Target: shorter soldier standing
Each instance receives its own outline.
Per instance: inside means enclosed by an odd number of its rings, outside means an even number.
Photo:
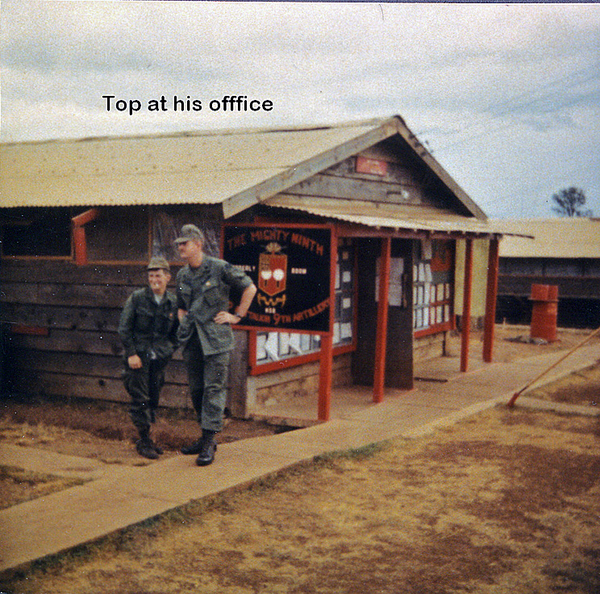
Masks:
[[[125,387],[131,398],[130,416],[141,437],[136,444],[136,449],[141,456],[155,460],[163,452],[153,441],[150,436],[150,428],[155,419],[155,412],[158,406],[160,391],[164,383],[164,370],[177,346],[176,334],[178,325],[176,296],[166,289],[171,276],[168,262],[163,257],[153,257],[147,266],[149,286],[134,291],[127,300],[121,315],[118,331],[124,346],[125,367],[124,378]]]

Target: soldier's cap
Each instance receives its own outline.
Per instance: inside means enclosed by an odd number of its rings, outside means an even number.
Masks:
[[[164,257],[156,256],[151,258],[147,266],[147,270],[156,270],[161,269],[166,271],[170,271],[170,266],[167,260]]]
[[[196,225],[190,224],[184,224],[181,230],[181,236],[174,240],[176,244],[183,243],[189,241],[197,241],[204,242],[204,236],[202,232]]]

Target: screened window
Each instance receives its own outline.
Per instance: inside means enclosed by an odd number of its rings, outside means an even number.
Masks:
[[[94,262],[112,262],[116,261],[129,262],[144,262],[148,259],[149,249],[149,217],[148,208],[116,207],[106,207],[99,209],[98,217],[85,225],[88,260]]]
[[[191,223],[199,227],[205,235],[204,251],[210,255],[218,257],[220,253],[220,220],[210,206],[205,209],[190,211],[190,206],[183,206],[152,208],[154,207],[106,207],[99,209],[99,216],[85,225],[88,261],[129,262],[145,262],[152,256],[162,255],[171,262],[179,261],[175,240],[179,235],[184,224]]]
[[[454,256],[454,242],[441,240],[426,241],[420,242],[420,254],[414,265],[413,274],[413,327],[416,332],[428,333],[449,329],[453,322],[453,278]]]
[[[71,209],[64,207],[53,207],[51,208],[31,208],[5,209],[2,213],[1,225],[2,229],[2,255],[7,256],[62,257],[69,257],[71,253]]]

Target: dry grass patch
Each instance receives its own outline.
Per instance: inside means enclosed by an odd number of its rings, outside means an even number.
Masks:
[[[20,468],[4,465],[0,465],[0,509],[4,509],[13,505],[48,495],[55,492],[74,486],[84,484],[84,480],[67,478],[41,473],[29,471]]]
[[[64,556],[55,564],[12,576],[5,587],[20,594],[49,592],[75,594],[164,594],[169,592],[215,594],[449,594],[471,592],[479,594],[546,594],[550,593],[595,594],[600,590],[600,467],[598,419],[498,408],[416,440],[396,440],[381,447],[323,457],[313,464],[296,467],[245,489],[202,502],[107,540],[80,557]]]
[[[0,442],[49,450],[62,454],[92,458],[111,464],[145,465],[151,463],[137,454],[134,444],[138,437],[129,417],[128,404],[80,399],[26,395],[18,395],[0,399]],[[199,438],[200,429],[193,412],[188,410],[160,409],[152,432],[155,439],[165,450],[165,457],[176,455],[180,448]],[[231,419],[227,419],[225,428],[218,438],[220,442],[229,442],[247,438],[276,433],[278,428],[265,423]]]
[[[532,389],[525,394],[529,397],[532,397],[548,401],[558,402],[567,404],[600,407],[600,363],[594,366],[581,370],[559,380],[542,386],[536,389],[535,384]]]

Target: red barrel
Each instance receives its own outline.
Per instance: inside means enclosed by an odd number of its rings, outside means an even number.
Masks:
[[[531,338],[537,338],[552,342],[557,340],[557,324],[558,302],[558,286],[533,284],[531,290],[531,295],[530,299],[533,303],[532,309],[531,328],[530,332]]]

